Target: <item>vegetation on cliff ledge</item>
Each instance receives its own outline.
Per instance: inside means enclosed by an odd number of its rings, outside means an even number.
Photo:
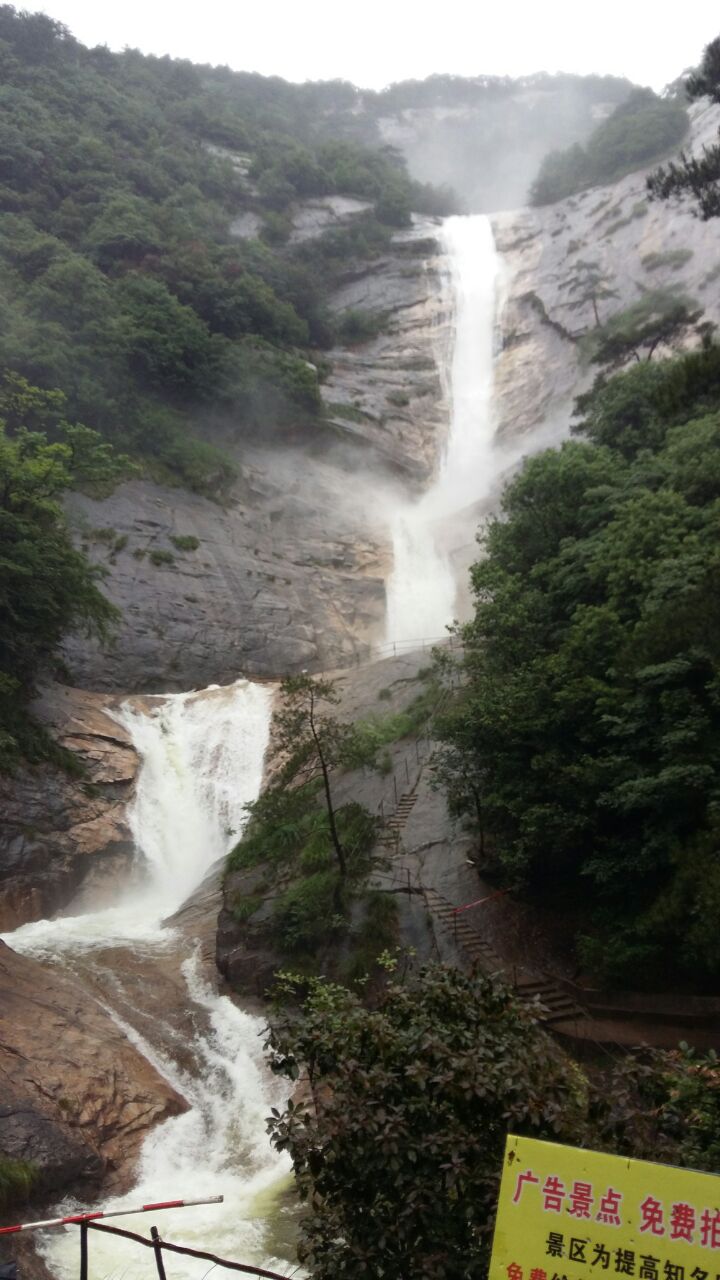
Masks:
[[[51,662],[64,632],[74,628],[106,637],[117,613],[98,588],[99,573],[73,545],[61,503],[63,492],[80,485],[99,493],[132,471],[128,458],[115,454],[96,432],[65,420],[67,405],[62,393],[41,391],[18,376],[9,375],[0,387],[0,770],[12,767],[21,755],[33,761],[50,758],[72,761],[26,713],[38,673]]]

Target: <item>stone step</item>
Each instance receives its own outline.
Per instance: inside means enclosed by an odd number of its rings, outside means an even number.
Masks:
[[[558,1011],[554,1011],[547,1015],[543,1016],[541,1020],[549,1025],[566,1022],[576,1022],[585,1020],[588,1015],[576,1005],[570,1010]]]
[[[437,921],[447,929],[452,931],[460,948],[471,961],[500,968],[504,967],[500,959],[489,944],[484,941],[474,926],[457,914],[456,908],[435,889],[428,889],[425,894],[428,907]],[[568,995],[550,979],[530,976],[518,980],[514,985],[518,995],[525,1003],[543,1005],[538,1017],[547,1025],[579,1021],[587,1018],[586,1012]]]

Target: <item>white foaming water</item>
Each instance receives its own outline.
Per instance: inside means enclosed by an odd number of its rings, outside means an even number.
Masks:
[[[107,1211],[169,1198],[200,1198],[224,1194],[224,1203],[157,1214],[156,1219],[131,1214],[116,1225],[147,1235],[148,1224],[155,1221],[166,1238],[239,1261],[284,1268],[268,1242],[267,1208],[289,1179],[290,1161],[271,1150],[265,1128],[270,1107],[284,1103],[283,1087],[269,1080],[262,1049],[263,1021],[241,1011],[226,998],[217,995],[200,978],[196,959],[189,959],[182,967],[192,1005],[207,1014],[210,1030],[196,1036],[192,1046],[195,1068],[193,1075],[177,1067],[121,1019],[115,1018],[130,1040],[188,1102],[191,1109],[153,1130],[144,1142],[136,1184],[128,1194],[102,1203]],[[90,1236],[90,1280],[122,1275],[123,1280],[147,1280],[151,1266],[144,1248],[97,1231]],[[64,1280],[76,1276],[78,1261],[77,1230],[48,1231],[39,1248],[52,1273]],[[176,1255],[166,1255],[166,1267],[175,1280],[200,1280],[207,1273],[208,1263]],[[70,1202],[60,1208],[72,1213],[82,1207]]]
[[[46,961],[59,958],[95,978],[94,950],[116,948],[141,946],[151,984],[153,955],[179,941],[176,931],[162,927],[162,919],[180,906],[237,838],[245,819],[244,804],[258,796],[269,730],[272,696],[267,688],[241,681],[232,686],[153,700],[147,712],[127,704],[118,717],[129,731],[142,760],[135,800],[129,815],[142,873],[112,909],[25,926],[5,938],[13,948]],[[143,1146],[136,1185],[126,1196],[103,1203],[105,1209],[168,1199],[224,1195],[225,1203],[158,1214],[158,1224],[174,1240],[239,1260],[283,1268],[274,1256],[268,1213],[288,1179],[289,1161],[271,1149],[264,1125],[271,1106],[281,1104],[286,1089],[270,1077],[262,1057],[262,1020],[243,1012],[204,983],[194,955],[180,964],[194,1032],[177,1031],[164,1038],[162,1051],[110,1007],[105,1007],[134,1045],[189,1103],[189,1110],[151,1131]],[[89,1249],[91,1280],[122,1276],[123,1280],[146,1280],[153,1266],[142,1247],[93,1232]],[[77,1273],[78,1233],[72,1229],[48,1232],[38,1244],[49,1267],[62,1280]],[[209,1264],[177,1256],[167,1263],[173,1280],[202,1280]],[[118,1224],[146,1234],[149,1219],[129,1217]],[[180,1040],[183,1068],[168,1057],[167,1045]],[[70,1213],[84,1207],[73,1203],[59,1208]]]
[[[29,924],[9,935],[13,949],[52,960],[59,950],[75,950],[133,942],[163,943],[172,939],[172,933],[162,927],[162,920],[174,913],[236,839],[245,820],[244,805],[258,795],[269,731],[271,695],[265,686],[239,681],[234,685],[163,697],[147,712],[127,703],[116,717],[129,732],[142,761],[134,803],[128,817],[140,861],[134,883],[128,886],[115,906],[104,910]]]
[[[497,470],[493,444],[494,430],[492,407],[495,320],[500,265],[489,219],[484,215],[446,218],[441,237],[448,264],[454,315],[454,341],[450,373],[451,421],[446,447],[437,480],[420,501],[398,511],[392,526],[394,569],[387,585],[386,641],[403,642],[441,637],[445,627],[453,620],[456,596],[456,582],[448,547],[443,545],[442,522],[490,493]]]

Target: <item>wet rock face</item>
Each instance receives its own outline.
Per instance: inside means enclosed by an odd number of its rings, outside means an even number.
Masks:
[[[329,352],[332,369],[322,393],[336,432],[361,444],[404,483],[424,489],[432,477],[447,429],[448,411],[438,365],[449,339],[449,296],[444,287],[437,225],[419,219],[415,228],[394,238],[393,250],[349,277],[331,301],[334,312],[364,311],[381,319],[381,330],[374,339]]]
[[[284,674],[352,660],[362,636],[380,625],[384,611],[383,553],[371,534],[373,489],[370,479],[361,487],[368,499],[362,524],[357,509],[362,474],[353,485],[343,471],[294,449],[246,460],[236,495],[227,508],[186,492],[139,482],[123,486],[102,504],[76,495],[72,507],[89,528],[110,524],[128,542],[122,552],[110,557],[91,545],[91,552],[110,569],[103,590],[121,608],[121,621],[113,643],[105,650],[81,637],[67,639],[64,652],[75,683],[106,690],[169,691],[231,682],[240,675]],[[173,537],[197,539],[196,550],[177,549]]]
[[[323,390],[329,420],[302,449],[297,444],[239,448],[229,428],[224,446],[236,454],[241,476],[224,507],[190,492],[139,481],[124,485],[102,503],[76,493],[68,504],[79,544],[109,571],[103,588],[123,613],[114,643],[104,651],[84,637],[69,637],[63,652],[75,684],[99,690],[169,691],[229,682],[241,675],[280,675],[350,664],[384,628],[389,517],[400,490],[428,483],[444,433],[446,417],[434,351],[444,307],[435,264],[437,226],[425,220],[398,237],[392,251],[374,260],[348,267],[347,278],[332,301],[336,311],[359,310],[383,315],[382,329],[375,338],[331,353],[334,369]]]
[[[186,1103],[127,1040],[121,1030],[85,990],[69,979],[12,950],[0,941],[0,1075],[3,1085],[0,1101],[0,1155],[33,1163],[37,1171],[40,1192],[65,1191],[75,1183],[103,1178],[103,1186],[117,1191],[127,1187],[142,1138],[151,1126],[186,1109]]]
[[[35,711],[64,745],[75,752],[86,770],[82,778],[74,778],[51,764],[20,768],[14,776],[0,775],[0,810],[4,816],[0,833],[0,931],[8,932],[27,922],[54,915],[70,904],[82,886],[85,902],[111,893],[114,883],[127,874],[134,850],[126,819],[126,805],[131,796],[138,765],[137,756],[124,729],[110,718],[105,708],[107,700],[95,694],[52,686],[40,698]]]

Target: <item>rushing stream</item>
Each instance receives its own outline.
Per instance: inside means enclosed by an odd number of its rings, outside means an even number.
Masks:
[[[136,1184],[127,1196],[106,1202],[105,1207],[224,1194],[224,1205],[167,1212],[158,1224],[171,1238],[239,1260],[283,1268],[281,1236],[273,1203],[287,1182],[288,1163],[270,1148],[265,1129],[266,1116],[281,1097],[262,1060],[262,1021],[238,1009],[228,998],[218,995],[202,968],[198,944],[182,930],[162,921],[182,905],[236,839],[244,820],[244,804],[258,795],[269,730],[271,695],[266,687],[241,681],[232,686],[126,704],[120,718],[131,734],[142,763],[130,821],[137,849],[136,873],[112,906],[85,914],[29,924],[5,938],[14,949],[69,969],[99,998],[138,1049],[189,1103],[189,1110],[157,1127],[144,1141]],[[91,1280],[134,1280],[151,1275],[152,1260],[143,1248],[94,1233],[90,1245]],[[39,1245],[52,1272],[63,1279],[77,1274],[77,1231],[49,1231]],[[175,1256],[171,1265],[173,1280],[201,1280],[209,1265]],[[128,1217],[120,1225],[147,1232],[148,1221]],[[164,1007],[165,991],[177,993]]]
[[[387,641],[400,642],[439,638],[456,613],[457,599],[456,573],[450,556],[459,538],[472,541],[475,522],[470,512],[463,519],[463,511],[489,494],[497,474],[492,406],[494,343],[499,275],[499,262],[489,218],[484,215],[446,218],[441,237],[447,263],[454,334],[449,372],[444,374],[451,405],[448,439],[435,483],[418,502],[402,507],[395,515],[392,531],[394,568],[387,587]]]

